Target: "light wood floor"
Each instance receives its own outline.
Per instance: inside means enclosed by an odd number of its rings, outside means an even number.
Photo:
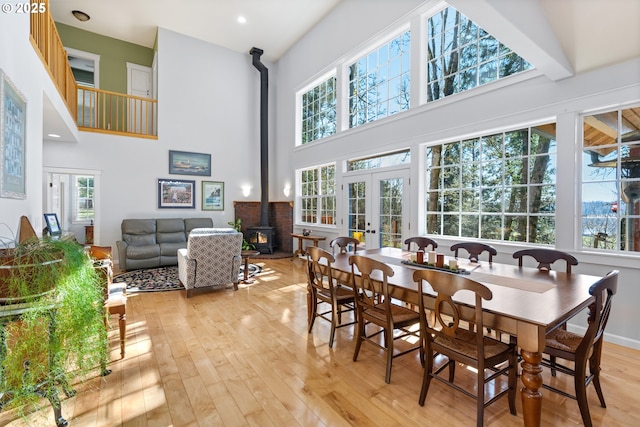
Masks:
[[[112,375],[77,385],[78,396],[63,400],[63,415],[72,427],[135,426],[165,427],[172,426],[461,426],[475,425],[475,402],[441,384],[433,382],[424,408],[417,403],[423,371],[415,353],[394,360],[391,384],[384,384],[384,360],[381,351],[364,342],[357,362],[352,361],[353,327],[338,329],[333,349],[328,348],[328,323],[318,320],[311,335],[306,332],[306,278],[301,260],[279,260],[260,260],[264,270],[253,285],[241,285],[239,291],[227,290],[198,294],[187,300],[183,291],[130,295],[127,309],[128,320],[126,357],[120,361],[116,319],[110,332]],[[602,385],[608,407],[602,409],[592,388],[588,391],[592,418],[596,426],[640,426],[640,352],[607,343],[603,357]],[[554,426],[582,425],[576,401],[544,390],[543,425]],[[521,426],[522,422],[520,400],[518,396],[518,416],[510,415],[506,400],[502,399],[486,409],[485,426]],[[43,401],[43,409],[24,421],[11,411],[0,412],[0,425],[21,426],[55,426],[51,408]],[[472,375],[459,368],[455,380],[471,383]],[[571,383],[559,375],[554,383],[571,387]]]

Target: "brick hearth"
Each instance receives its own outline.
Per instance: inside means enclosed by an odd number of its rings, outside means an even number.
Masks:
[[[293,202],[288,201],[284,202],[269,202],[269,225],[276,228],[276,242],[278,246],[277,252],[293,253],[293,243],[290,235],[293,231]],[[235,219],[240,218],[242,221],[242,231],[245,235],[247,227],[260,226],[260,202],[234,201],[234,205]]]

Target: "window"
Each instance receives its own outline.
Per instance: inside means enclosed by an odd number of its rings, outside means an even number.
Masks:
[[[301,104],[302,117],[301,132],[301,143],[305,144],[335,134],[336,130],[336,77],[332,76],[302,95]]]
[[[450,6],[428,18],[427,25],[427,44],[428,48],[427,79],[427,98],[428,102],[470,89],[531,68],[531,65],[455,9]]]
[[[94,176],[88,176],[74,175],[72,177],[72,181],[74,200],[73,222],[91,222],[94,218]]]
[[[640,252],[640,106],[629,108],[589,115],[583,118],[582,190],[582,247],[615,251]]]
[[[410,150],[402,150],[404,151],[397,152],[371,157],[347,161],[347,171],[353,171],[371,169],[410,164],[411,160]]]
[[[335,185],[335,165],[326,165],[302,170],[300,174],[301,206],[301,222],[311,224],[335,225],[336,204]]]
[[[554,123],[490,135],[428,147],[426,151],[426,223],[428,233],[460,237],[551,244],[555,244],[556,147]]]
[[[389,42],[359,59],[349,66],[349,127],[353,128],[378,119],[390,116],[409,109],[410,93],[410,31],[406,31]]]

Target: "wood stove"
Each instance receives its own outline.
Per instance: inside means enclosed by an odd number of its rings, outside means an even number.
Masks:
[[[255,226],[247,228],[248,242],[254,246],[256,250],[262,253],[267,253],[272,254],[277,247],[276,236],[276,231],[275,227],[267,226]]]

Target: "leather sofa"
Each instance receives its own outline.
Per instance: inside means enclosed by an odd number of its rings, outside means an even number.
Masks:
[[[178,249],[178,264],[179,278],[186,290],[186,297],[190,297],[194,289],[206,288],[221,289],[232,283],[236,291],[239,280],[239,270],[241,262],[241,257],[243,234],[231,228],[200,228],[192,231],[188,238],[188,244],[186,249]]]
[[[187,247],[187,240],[191,231],[196,228],[213,228],[213,222],[211,218],[163,218],[161,219],[124,219],[121,224],[122,240],[116,242],[119,261],[119,268],[123,270],[131,270],[173,265],[177,265],[177,253],[178,249]]]

